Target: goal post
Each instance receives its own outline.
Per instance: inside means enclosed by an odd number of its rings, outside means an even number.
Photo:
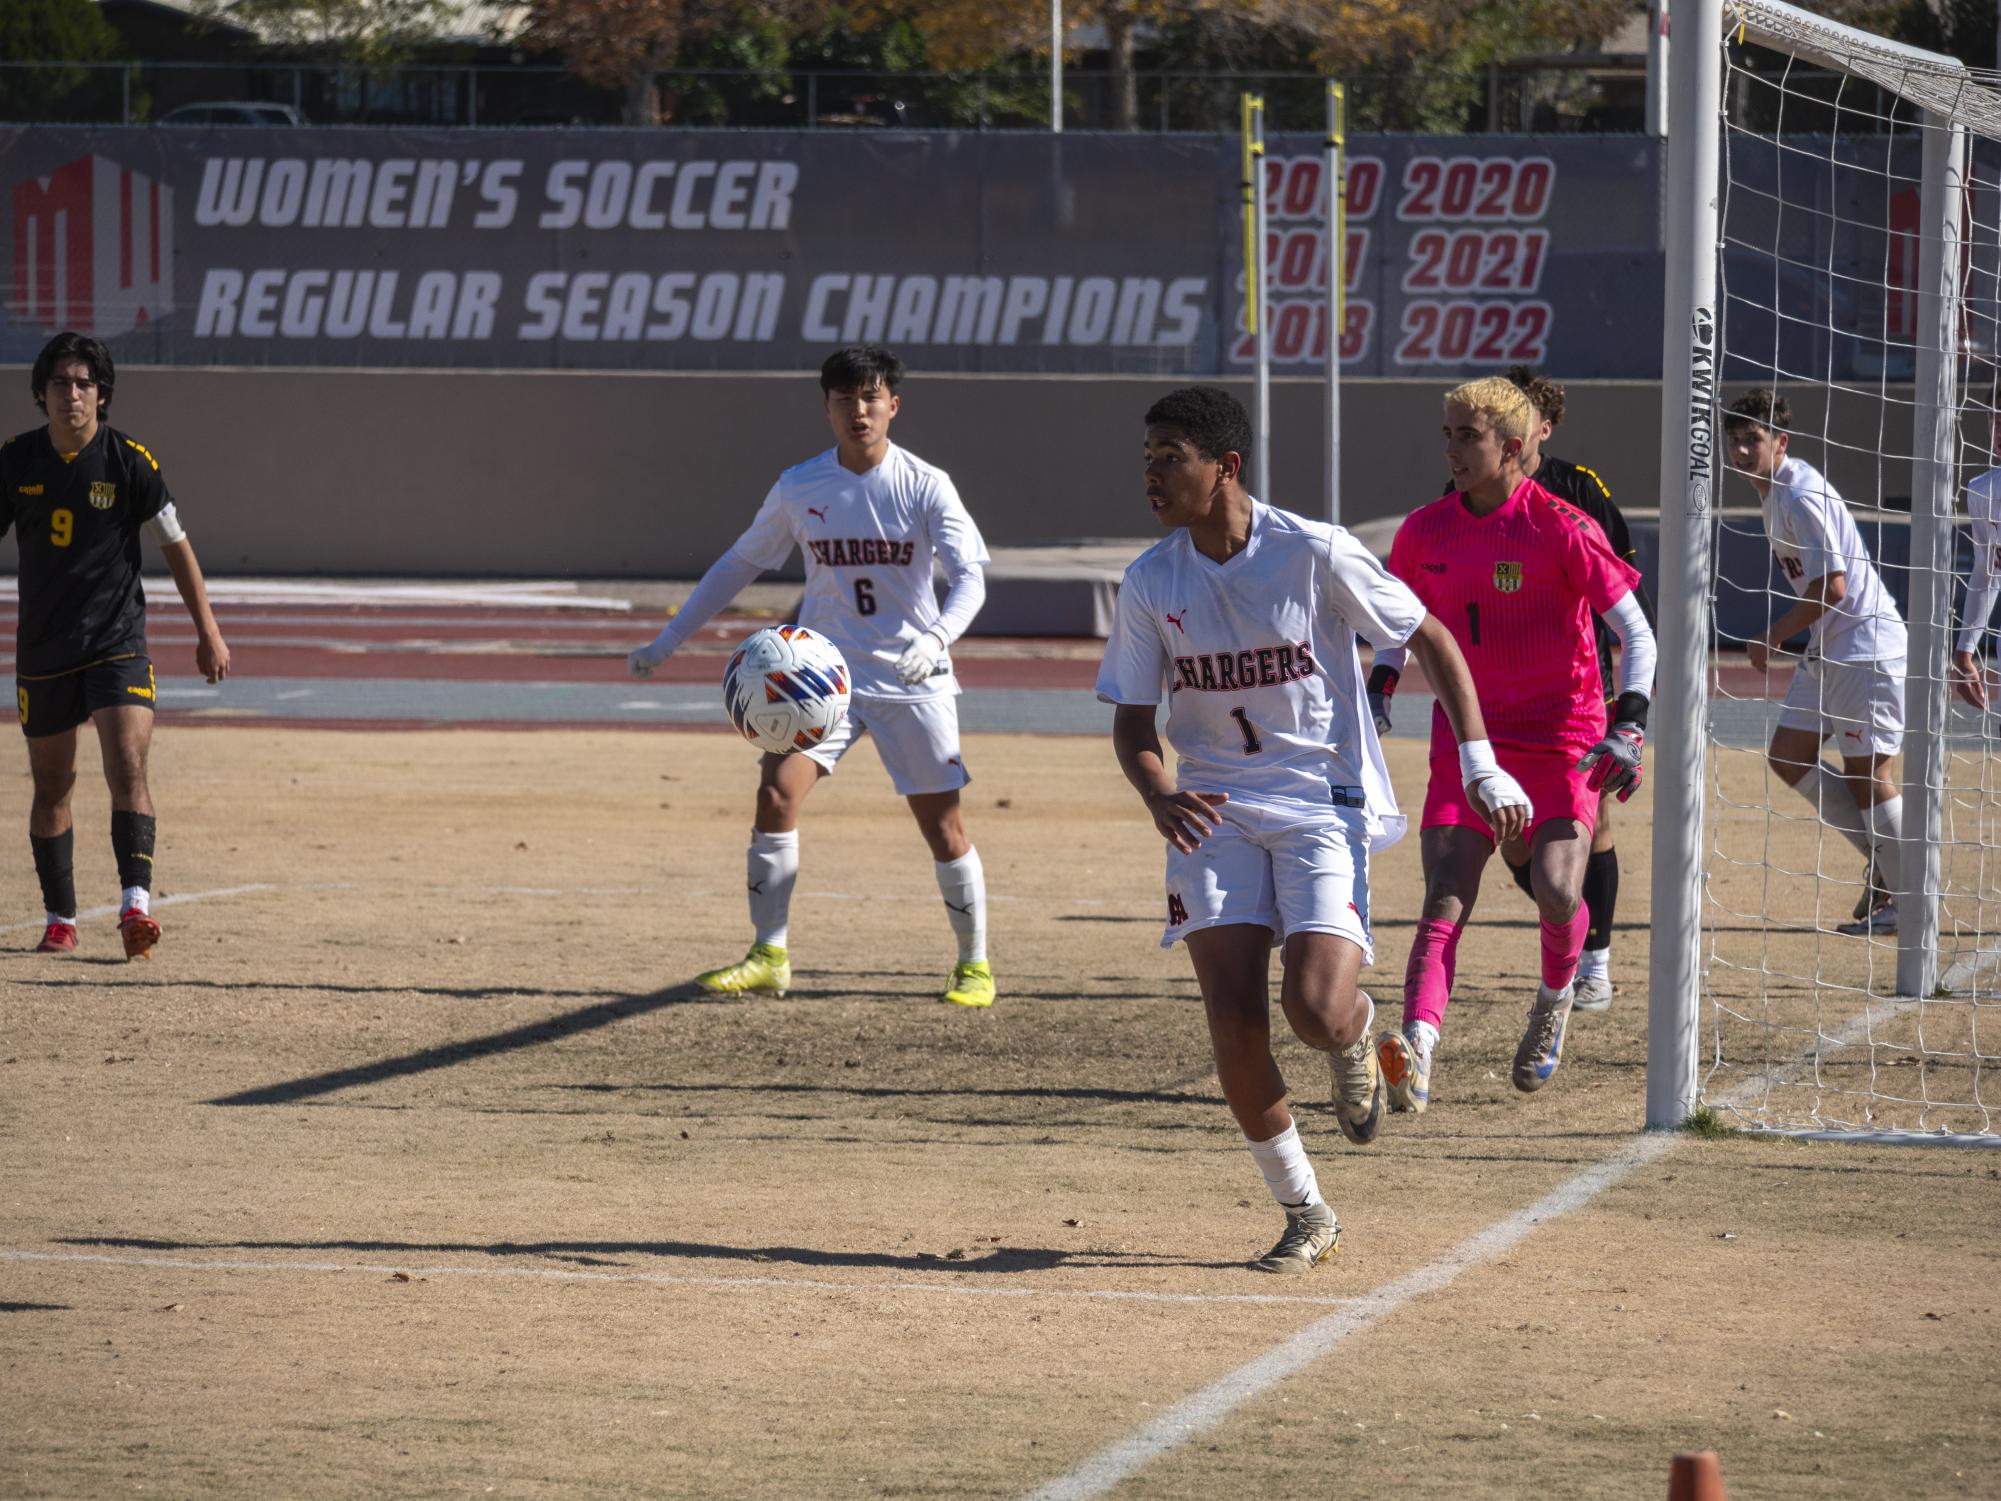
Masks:
[[[1681,0],[1670,70],[1662,420],[1652,933],[1646,1124],[1672,1129],[1705,1104],[1757,1129],[2001,1144],[2001,742],[1988,720],[1952,706],[1949,687],[1961,494],[1973,472],[2001,467],[1990,436],[1963,433],[1961,369],[1978,361],[1991,390],[2001,352],[1968,339],[1972,326],[2001,331],[2001,146],[1989,153],[1986,185],[1971,138],[2001,143],[2001,97],[1955,59],[1888,41],[1775,0]],[[1810,461],[1842,496],[1906,624],[1900,834],[1869,805],[1827,818],[1764,763],[1780,695],[1804,691],[1825,724],[1843,724],[1821,663],[1776,656],[1768,689],[1725,651],[1793,605],[1793,586],[1774,582],[1756,493],[1731,471],[1722,411],[1741,390],[1774,387],[1795,406],[1789,457]],[[1893,869],[1896,933],[1842,934],[1851,899],[1867,914],[1880,858]],[[1894,679],[1888,650],[1865,661],[1874,682]]]

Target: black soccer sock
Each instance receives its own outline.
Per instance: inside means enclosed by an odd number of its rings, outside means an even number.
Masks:
[[[1529,861],[1517,866],[1503,856],[1503,863],[1507,865],[1511,875],[1519,888],[1533,900],[1534,894],[1531,879],[1531,865]]]
[[[153,816],[126,810],[113,810],[111,817],[111,833],[121,887],[140,887],[150,890],[152,882],[156,821]]]
[[[1616,849],[1593,852],[1589,857],[1583,883],[1583,897],[1589,916],[1589,926],[1584,947],[1588,950],[1602,950],[1610,948],[1619,886],[1619,868]]]
[[[73,829],[54,836],[30,836],[34,861],[44,901],[45,913],[74,919],[77,911],[73,867]]]

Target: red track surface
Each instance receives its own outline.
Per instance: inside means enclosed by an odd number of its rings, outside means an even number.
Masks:
[[[625,652],[649,638],[659,621],[641,613],[500,607],[256,605],[219,608],[236,675],[261,677],[498,682],[626,682]],[[973,637],[960,642],[952,652],[960,680],[968,688],[1090,689],[1095,678],[1104,643],[1093,639]],[[767,618],[727,614],[703,628],[693,643],[657,669],[653,682],[708,683],[718,680],[730,647],[748,633],[772,622]],[[157,601],[151,613],[150,647],[163,677],[192,675],[194,636],[176,601]],[[1718,664],[1722,690],[1732,698],[1757,698],[1784,691],[1787,673],[1755,674],[1734,653]],[[1400,685],[1411,693],[1429,692],[1414,661]],[[11,628],[5,636],[0,671],[13,668]]]
[[[266,677],[537,682],[626,682],[625,654],[650,638],[660,622],[635,613],[557,610],[257,605],[218,609],[218,618],[231,649],[234,674]],[[1094,640],[974,638],[961,642],[952,653],[961,683],[969,687],[1089,688],[1094,681],[1103,644]],[[666,683],[707,683],[719,680],[730,646],[770,619],[725,615],[704,628],[693,643],[657,669],[653,680]],[[150,611],[149,646],[163,676],[191,675],[194,633],[174,602],[160,602]],[[10,631],[0,668],[12,669]]]

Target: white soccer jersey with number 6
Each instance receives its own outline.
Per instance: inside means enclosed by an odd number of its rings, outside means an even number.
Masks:
[[[796,542],[805,558],[806,588],[799,623],[832,639],[848,662],[857,696],[906,700],[925,699],[960,691],[947,653],[924,682],[910,686],[899,680],[894,666],[912,639],[942,619],[933,584],[933,558],[942,564],[948,587],[969,571],[983,570],[990,560],[983,539],[946,473],[892,444],[882,462],[863,475],[845,469],[833,449],[783,472],[733,550],[763,568],[781,567]],[[967,622],[957,621],[949,634],[955,637]]]
[[[1170,704],[1165,734],[1178,756],[1179,789],[1224,793],[1233,801],[1273,809],[1327,808],[1334,799],[1362,795],[1373,846],[1392,844],[1405,831],[1366,699],[1357,636],[1380,648],[1404,644],[1426,617],[1423,603],[1345,530],[1254,502],[1250,540],[1244,550],[1220,565],[1197,551],[1185,528],[1177,530],[1136,559],[1125,574],[1096,692],[1102,701],[1131,705]]]

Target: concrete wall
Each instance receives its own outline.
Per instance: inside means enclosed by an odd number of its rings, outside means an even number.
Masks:
[[[158,454],[206,568],[217,573],[449,576],[670,577],[696,575],[740,533],[779,470],[831,444],[811,375],[410,372],[133,367],[121,371],[114,418]],[[951,472],[991,545],[1154,534],[1140,485],[1141,415],[1173,378],[918,376],[906,383],[896,439]],[[1343,385],[1343,520],[1354,523],[1401,513],[1440,490],[1439,380],[1353,381]],[[1552,449],[1597,467],[1626,506],[1645,509],[1657,498],[1659,385],[1645,381],[1573,385],[1570,414]],[[1316,381],[1282,380],[1274,383],[1274,485],[1253,490],[1306,514],[1320,514],[1323,387]],[[1831,465],[1836,484],[1856,499],[1878,493],[1874,465],[1857,458]],[[1873,443],[1878,424],[1875,402],[1833,418]],[[6,430],[35,425],[23,370]],[[1882,434],[1886,450],[1909,452],[1908,406],[1891,406],[1904,429]],[[1824,413],[1796,394],[1801,431],[1820,431]],[[1889,471],[1883,490],[1908,494],[1905,471]],[[12,539],[0,544],[0,570],[14,567]],[[1754,503],[1747,486],[1725,502]],[[1249,403],[1248,382],[1227,382]]]

